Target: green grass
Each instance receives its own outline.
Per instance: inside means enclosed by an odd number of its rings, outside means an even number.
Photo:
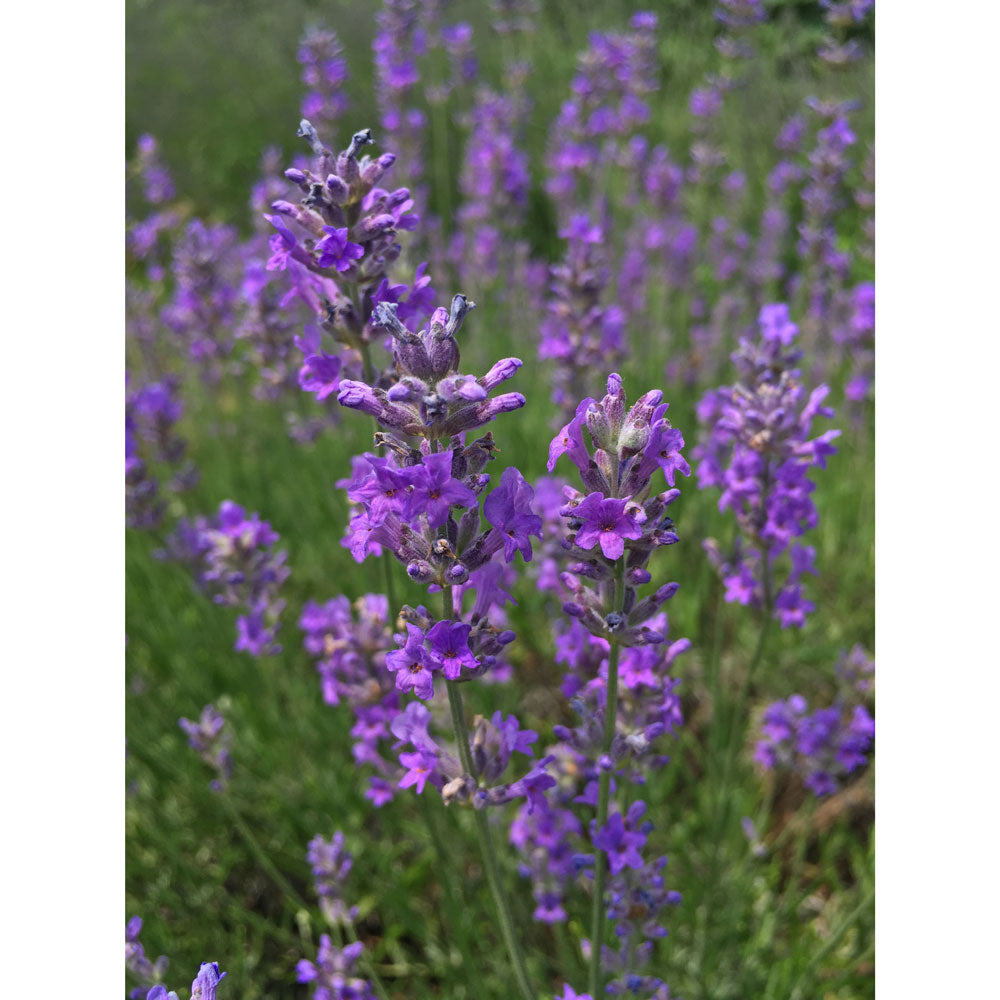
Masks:
[[[306,843],[316,834],[343,829],[356,860],[346,894],[360,906],[359,927],[392,997],[505,998],[511,982],[468,815],[435,802],[438,850],[416,797],[405,794],[380,811],[370,808],[349,752],[349,711],[325,706],[295,623],[304,601],[381,590],[381,568],[373,561],[358,567],[339,543],[346,520],[346,499],[334,484],[371,439],[369,422],[351,413],[313,447],[290,445],[279,411],[253,399],[238,381],[211,395],[189,382],[183,430],[203,478],[183,503],[188,513],[213,511],[227,497],[261,513],[280,534],[291,566],[280,656],[259,660],[233,651],[234,614],[195,592],[184,569],[153,557],[163,539],[132,531],[127,538],[127,911],[143,915],[146,952],[171,956],[170,986],[188,983],[202,960],[215,959],[230,973],[219,995],[247,1000],[306,996],[293,979],[296,960],[313,956],[322,925],[305,859]],[[655,968],[685,1000],[873,997],[874,851],[870,809],[845,810],[817,837],[789,836],[783,847],[757,859],[741,831],[741,816],[756,817],[762,830],[777,831],[799,804],[795,788],[769,786],[740,752],[718,830],[719,774],[708,753],[715,720],[731,708],[756,640],[756,625],[745,609],[723,604],[700,545],[707,534],[727,540],[732,527],[691,479],[674,509],[681,540],[654,561],[654,571],[682,584],[670,607],[672,636],[690,636],[695,647],[678,661],[688,725],[670,750],[674,759],[644,790],[656,831],[650,845],[668,853],[670,884],[684,895],[656,952]],[[128,139],[152,130],[194,210],[241,224],[261,147],[276,143],[291,150],[299,96],[294,47],[304,21],[321,16],[339,30],[350,51],[357,119],[372,120],[369,4],[152,4],[129,0]],[[821,575],[811,588],[817,608],[803,631],[775,631],[752,690],[753,705],[800,690],[821,699],[832,691],[832,666],[840,649],[874,642],[874,452],[870,418],[859,428],[840,417],[839,453],[815,476],[820,523],[812,538]],[[806,94],[833,85],[801,68],[817,27],[795,4],[781,4],[751,92],[753,115],[733,113],[725,125],[734,148],[743,149],[757,196],[775,128]],[[469,711],[514,710],[548,738],[553,724],[569,720],[546,622],[555,613],[525,578],[512,615],[517,683],[501,689],[469,685]],[[587,31],[621,25],[636,3],[545,4],[539,30],[527,46],[537,68],[531,85],[536,108],[529,139],[535,167]],[[650,131],[680,149],[686,140],[686,95],[712,59],[710,4],[673,3],[662,13],[665,78]],[[502,858],[539,995],[551,996],[566,979],[582,989],[585,970],[574,949],[588,918],[585,892],[576,894],[570,927],[555,930],[530,922],[531,897],[505,849]],[[513,384],[529,398],[528,406],[498,423],[499,465],[517,464],[529,479],[543,473],[550,432],[547,371],[528,362]],[[235,775],[226,801],[209,789],[209,776],[176,724],[209,701],[223,709],[235,734]],[[464,369],[475,371],[505,353],[533,357],[536,330],[513,328],[504,305],[483,296],[463,332]],[[458,879],[476,967],[461,968],[441,888],[440,847]],[[668,344],[653,344],[653,363],[624,371],[630,398],[659,383]],[[671,418],[693,447],[698,388],[671,391]],[[484,72],[496,78],[500,54],[481,43],[488,35],[486,5],[458,3],[476,26]],[[871,66],[866,63],[835,81],[847,93],[871,94]],[[720,705],[710,696],[711,651],[717,629],[722,641]],[[534,245],[549,245],[551,216],[532,214]],[[303,911],[270,871],[273,865],[309,907]],[[858,123],[863,136],[871,131],[870,107]],[[410,586],[403,597],[417,604],[422,591]]]

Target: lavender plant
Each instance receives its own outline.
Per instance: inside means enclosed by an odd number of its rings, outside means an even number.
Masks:
[[[176,380],[168,379],[133,388],[126,372],[125,430],[125,476],[126,522],[133,528],[154,528],[162,524],[169,498],[193,487],[198,479],[197,471],[190,461],[185,461],[186,443],[176,432],[176,425],[182,414],[182,404],[178,396]],[[157,478],[156,470],[169,475],[170,479]]]
[[[802,354],[790,349],[799,332],[784,304],[773,304],[761,309],[758,337],[755,341],[744,340],[733,358],[741,381],[709,392],[700,402],[698,416],[704,432],[695,453],[700,488],[720,489],[719,509],[733,511],[740,533],[728,554],[711,538],[704,547],[726,586],[725,600],[762,608],[765,617],[776,617],[783,627],[802,626],[814,606],[804,595],[802,577],[814,573],[815,549],[794,541],[816,525],[819,516],[810,496],[815,486],[808,476],[813,467],[825,468],[827,457],[837,451],[831,443],[841,432],[831,429],[811,438],[813,421],[818,417],[833,417],[833,410],[822,404],[830,389],[824,385],[808,393],[795,364]],[[780,558],[787,554],[787,568],[783,569]]]
[[[365,456],[371,471],[360,469],[347,494],[361,508],[350,524],[354,546],[362,559],[376,544],[402,562],[410,579],[441,592],[439,617],[421,607],[400,609],[407,633],[396,637],[400,648],[386,654],[386,668],[394,674],[396,688],[426,700],[433,696],[435,674],[443,674],[448,693],[457,757],[429,734],[430,712],[415,701],[392,722],[392,733],[414,750],[399,757],[407,772],[399,784],[422,791],[428,782],[439,788],[444,801],[472,804],[483,857],[518,987],[526,998],[533,996],[496,860],[490,827],[481,809],[522,797],[532,800],[554,781],[545,772],[546,758],[514,782],[499,783],[515,750],[526,754],[538,735],[522,730],[516,718],[495,713],[490,723],[477,718],[470,738],[460,684],[488,672],[513,633],[490,624],[490,607],[503,601],[494,559],[510,563],[518,552],[531,559],[531,536],[539,534],[541,520],[531,510],[532,490],[516,467],[504,470],[499,484],[480,505],[480,497],[490,477],[482,471],[494,455],[495,446],[491,432],[467,444],[466,434],[525,404],[521,393],[489,394],[522,366],[519,358],[502,359],[480,378],[461,372],[461,358],[456,335],[474,304],[456,294],[449,310],[436,309],[427,328],[413,334],[401,321],[395,303],[379,302],[375,318],[393,337],[394,370],[386,387],[350,380],[340,382],[340,405],[367,413],[383,428],[376,438],[390,453],[384,458]],[[470,591],[476,599],[466,622],[463,598]],[[480,528],[484,516],[490,528]]]
[[[874,739],[875,723],[866,703],[873,690],[874,663],[859,645],[841,657],[836,670],[839,689],[832,705],[809,712],[808,700],[799,694],[771,703],[764,709],[760,724],[760,738],[755,747],[755,760],[766,770],[777,770],[796,774],[816,797],[830,796],[840,789],[848,777],[867,763],[867,755]]]
[[[412,788],[424,813],[442,803],[471,814],[518,993],[535,998],[493,840],[501,822],[533,895],[534,919],[562,933],[589,892],[588,993],[563,984],[561,999],[670,996],[653,951],[677,902],[644,789],[668,762],[669,740],[684,724],[676,665],[691,643],[673,636],[665,608],[678,586],[655,579],[651,553],[678,540],[670,514],[676,474],[691,474],[658,389],[627,406],[621,377],[611,374],[603,400],[591,398],[593,372],[667,361],[667,380],[703,387],[735,345],[736,381],[707,393],[699,407],[698,486],[717,491],[737,526],[733,546],[704,543],[729,600],[761,610],[764,624],[734,715],[738,721],[772,621],[800,627],[815,609],[802,584],[814,572],[814,549],[800,540],[817,524],[811,469],[824,466],[839,431],[813,432],[815,417],[832,417],[826,384],[809,393],[805,383],[826,376],[863,420],[873,378],[874,290],[864,263],[873,242],[871,148],[860,185],[855,178],[855,104],[814,99],[781,127],[759,214],[761,181],[724,127],[752,74],[764,5],[757,0],[720,0],[716,10],[718,63],[690,95],[691,147],[667,150],[652,105],[661,73],[656,14],[637,13],[624,31],[591,34],[558,119],[546,131],[546,188],[566,255],[552,267],[529,251],[532,126],[524,65],[512,61],[511,39],[526,42],[538,4],[495,0],[496,30],[505,41],[503,86],[484,86],[470,24],[446,22],[445,3],[383,0],[373,47],[381,128],[400,155],[364,156],[373,134],[362,128],[338,155],[320,137],[344,121],[348,64],[336,33],[316,26],[304,34],[298,55],[305,91],[299,133],[312,152],[277,177],[281,153],[267,151],[251,197],[255,234],[242,242],[234,228],[190,216],[148,136],[131,170],[151,214],[130,224],[129,340],[138,347],[126,401],[126,513],[133,527],[159,527],[193,479],[176,429],[185,374],[283,408],[294,439],[314,441],[343,408],[364,412],[376,425],[371,450],[352,457],[342,487],[352,508],[343,543],[358,564],[376,556],[387,571],[385,593],[306,602],[298,621],[326,703],[351,711],[350,752],[367,779],[366,800],[380,808]],[[439,309],[426,262],[506,305],[508,321],[531,312],[563,427],[550,446],[548,469],[567,454],[580,477],[576,487],[552,477],[529,483],[515,465],[492,471],[505,438],[485,425],[526,405],[525,395],[501,388],[523,365],[515,356],[463,371],[458,339],[474,304],[461,294]],[[227,500],[215,516],[181,520],[166,545],[217,603],[239,608],[237,650],[274,655],[288,569],[271,525]],[[856,649],[837,666],[841,689],[826,709],[797,694],[765,708],[756,758],[763,767],[797,774],[817,797],[830,795],[866,763],[874,733],[866,654]],[[295,970],[319,1000],[387,996],[354,927],[358,911],[344,887],[353,862],[341,832],[310,840],[307,857],[328,930]],[[526,575],[543,595],[558,594],[565,614],[554,624],[555,666],[575,721],[548,729],[533,697],[468,717],[461,685],[506,681],[515,637],[504,613]],[[244,822],[235,799],[230,726],[210,704],[197,720],[179,720],[252,853],[301,913],[310,910]],[[824,2],[830,34],[819,55],[830,67],[848,64],[860,50],[854,35],[872,4]],[[146,959],[134,917],[126,931],[127,966],[142,984],[132,995],[167,1000],[165,961]],[[722,779],[709,752],[704,778],[725,799],[740,735],[713,712],[709,742],[729,737]],[[412,607],[395,599],[396,563],[432,597]],[[446,910],[468,973],[470,948],[442,870]],[[224,972],[206,962],[191,994],[213,999]],[[708,887],[716,886],[725,810],[711,831]],[[847,247],[841,210],[854,201],[865,239]],[[463,127],[468,133],[457,186],[448,148]],[[534,648],[526,666],[545,673],[544,650]],[[434,219],[427,213],[429,163],[434,167]],[[380,187],[391,167],[409,186]],[[401,801],[377,816],[391,824]]]
[[[215,603],[240,608],[242,613],[236,618],[237,639],[234,649],[256,656],[273,655],[281,650],[275,639],[284,602],[278,592],[290,573],[285,563],[287,552],[273,550],[279,537],[268,523],[231,501],[223,501],[216,516],[180,520],[168,540],[164,556],[189,566],[198,587],[210,595]]]
[[[188,744],[217,775],[210,784],[213,790],[219,792],[224,790],[232,774],[232,765],[230,754],[232,739],[231,731],[226,728],[226,719],[211,705],[205,705],[198,721],[181,718],[178,724],[188,737]]]
[[[593,685],[594,703],[583,707],[583,724],[575,731],[556,729],[575,750],[587,752],[598,774],[584,800],[597,808],[589,833],[593,849],[594,882],[590,938],[585,947],[590,959],[589,989],[592,996],[603,995],[608,970],[616,973],[617,989],[651,992],[665,986],[658,978],[639,975],[652,947],[640,938],[660,936],[662,928],[653,918],[640,935],[638,926],[630,922],[630,880],[623,870],[645,868],[639,851],[649,830],[639,822],[646,806],[635,802],[626,813],[609,811],[612,778],[625,758],[644,755],[664,728],[662,721],[651,722],[640,716],[638,728],[619,733],[619,669],[622,649],[662,646],[667,635],[648,624],[678,589],[677,583],[663,584],[653,593],[639,600],[638,588],[653,581],[647,566],[654,550],[678,541],[667,509],[681,493],[673,485],[677,472],[688,476],[691,470],[679,450],[685,445],[681,433],[670,425],[660,390],[650,390],[627,411],[622,379],[615,373],[608,378],[607,393],[600,403],[588,397],[580,402],[573,420],[553,439],[549,452],[549,470],[566,453],[578,470],[585,494],[569,487],[563,491],[567,502],[560,512],[569,524],[563,547],[570,562],[560,579],[573,597],[562,606],[565,613],[610,647],[603,685]],[[619,951],[604,948],[605,921],[615,920]],[[653,494],[653,474],[660,470],[670,489]],[[651,917],[669,900],[665,895],[659,905],[650,908]],[[594,453],[584,439],[585,427]]]

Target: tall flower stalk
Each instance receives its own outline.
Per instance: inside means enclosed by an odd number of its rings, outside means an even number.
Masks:
[[[504,470],[498,487],[479,503],[491,476],[483,471],[497,451],[491,432],[468,444],[465,434],[526,403],[521,393],[490,394],[522,366],[518,358],[501,359],[482,377],[462,373],[457,335],[474,303],[456,294],[449,310],[436,309],[427,328],[415,333],[405,326],[394,303],[379,302],[374,321],[393,337],[394,368],[373,385],[353,379],[340,382],[340,405],[370,414],[382,428],[375,440],[387,450],[386,457],[365,454],[347,488],[356,509],[350,528],[350,544],[356,559],[387,551],[404,565],[410,580],[441,590],[439,619],[422,607],[400,609],[407,631],[397,637],[398,648],[386,654],[385,664],[400,692],[412,691],[417,698],[391,722],[393,735],[413,749],[398,756],[405,770],[398,787],[437,788],[445,801],[472,805],[483,861],[518,988],[526,1000],[534,997],[503,884],[485,809],[523,797],[533,803],[554,781],[547,772],[547,757],[514,782],[500,782],[515,752],[531,755],[537,734],[521,728],[516,718],[496,712],[489,721],[478,716],[469,732],[460,684],[490,672],[515,634],[490,623],[491,609],[508,598],[500,583],[505,568],[518,554],[531,559],[531,535],[540,537],[541,519],[531,511],[532,490],[515,467]],[[434,677],[445,678],[457,758],[430,733],[431,714],[420,702],[434,698]],[[467,592],[476,595],[470,616],[462,608]]]
[[[674,582],[639,600],[637,588],[653,580],[646,566],[654,550],[678,540],[666,511],[681,493],[673,485],[677,471],[688,476],[690,469],[680,452],[684,442],[681,433],[670,425],[660,390],[647,391],[627,412],[622,378],[614,373],[607,380],[607,393],[600,403],[589,397],[581,401],[574,417],[551,442],[548,467],[551,472],[560,456],[566,453],[579,472],[586,494],[567,486],[563,491],[567,502],[560,512],[569,524],[563,547],[571,561],[560,579],[575,598],[562,605],[565,612],[610,646],[599,745],[595,748],[599,778],[591,838],[594,848],[594,887],[591,918],[589,989],[593,997],[603,996],[606,977],[604,940],[607,911],[616,911],[620,896],[605,900],[607,873],[643,865],[636,850],[646,836],[628,827],[638,820],[630,808],[628,823],[619,812],[609,819],[610,784],[621,760],[649,741],[618,733],[619,660],[624,647],[662,646],[665,634],[648,624],[679,588]],[[652,482],[655,471],[662,470],[670,489],[654,495]],[[593,447],[593,455],[584,440],[585,427]]]

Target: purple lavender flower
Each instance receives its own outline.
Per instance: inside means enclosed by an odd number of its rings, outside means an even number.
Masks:
[[[527,100],[519,93],[510,98],[484,89],[479,92],[469,118],[469,134],[460,180],[463,202],[458,211],[458,231],[452,239],[451,255],[460,281],[467,287],[477,283],[481,287],[503,275],[514,282],[517,268],[527,255],[527,247],[518,235],[524,223],[530,183],[528,157],[521,144],[528,110]]]
[[[797,774],[816,797],[828,796],[839,790],[851,774],[865,766],[875,733],[875,721],[862,701],[870,692],[869,688],[848,683],[832,705],[809,712],[807,700],[800,695],[772,703],[765,708],[760,723],[761,738],[756,745],[755,758],[766,770],[779,769]],[[874,665],[867,661],[865,667]]]
[[[476,503],[476,494],[467,486],[452,476],[453,455],[450,451],[424,456],[421,465],[413,467],[415,473],[412,481],[411,516],[415,513],[425,514],[431,527],[439,527],[447,521],[452,506],[469,507]]]
[[[192,219],[174,249],[173,266],[174,292],[170,301],[161,312],[162,321],[186,346],[189,357],[197,364],[203,378],[213,384],[218,381],[233,350],[236,314],[242,268],[237,232],[234,227],[208,224],[199,219]]]
[[[329,355],[321,350],[316,353],[307,356],[298,374],[299,385],[305,390],[316,394],[317,401],[321,401],[339,389],[340,383],[339,375],[342,363],[340,358],[334,355]]]
[[[428,653],[424,646],[425,634],[415,625],[407,624],[407,637],[402,648],[387,653],[385,658],[387,669],[396,675],[396,686],[400,691],[412,690],[418,698],[427,699],[433,697],[433,672],[442,669],[442,664],[434,660]]]
[[[553,401],[565,411],[573,400],[583,395],[594,370],[621,358],[623,350],[624,313],[618,306],[600,304],[611,277],[606,261],[604,229],[584,215],[576,215],[559,234],[569,241],[565,261],[551,269],[551,295],[546,305],[546,316],[540,327],[539,359],[554,359],[558,363],[553,374]]]
[[[414,106],[421,78],[416,59],[427,50],[427,38],[419,5],[412,0],[383,0],[382,8],[376,15],[377,30],[373,42],[376,77],[376,95],[379,107],[381,127],[389,136],[396,148],[402,151],[405,158],[401,165],[401,170],[414,188],[422,188],[424,173],[424,133],[427,121],[423,111]]]
[[[198,974],[191,987],[191,1000],[216,1000],[218,985],[227,974],[221,971],[217,962],[202,963]]]
[[[645,520],[645,512],[636,504],[630,509],[626,499],[606,498],[595,491],[571,508],[573,521],[579,523],[573,543],[583,550],[591,549],[598,543],[606,559],[617,560],[624,553],[624,539],[638,539],[643,535],[639,519]]]
[[[237,620],[238,637],[236,648],[256,656],[276,654],[282,648],[275,641],[284,602],[279,596],[281,586],[290,574],[285,562],[287,553],[274,551],[273,547],[280,537],[257,514],[247,515],[243,508],[231,501],[223,501],[216,516],[180,520],[167,541],[165,556],[188,565],[194,576],[196,585],[211,596],[215,603],[241,608],[242,613]]]
[[[743,537],[727,557],[712,539],[705,542],[706,551],[726,584],[726,600],[763,607],[785,627],[802,625],[812,606],[805,598],[799,581],[807,573],[814,574],[813,549],[793,542],[817,523],[818,516],[810,495],[814,487],[807,475],[813,466],[825,467],[826,457],[836,451],[831,442],[840,431],[829,431],[810,439],[813,420],[818,416],[831,417],[834,412],[821,404],[829,390],[824,385],[808,394],[793,366],[799,355],[785,350],[798,333],[783,305],[766,306],[761,312],[759,341],[744,341],[733,357],[742,381],[708,393],[699,405],[699,419],[705,431],[697,449],[699,486],[721,489],[719,509],[733,511]],[[777,558],[787,551],[790,567],[783,586],[776,587]]]
[[[232,762],[229,753],[232,741],[231,731],[226,729],[224,716],[211,705],[206,705],[203,709],[199,720],[195,722],[185,718],[179,719],[179,725],[188,737],[188,743],[213,770],[217,777],[210,783],[214,791],[224,791],[232,774]]]
[[[348,240],[348,227],[338,228],[323,225],[323,230],[327,235],[317,243],[316,250],[319,254],[318,266],[322,268],[334,267],[337,271],[342,272],[347,270],[352,266],[352,262],[364,256],[364,247]]]
[[[509,562],[513,560],[515,553],[519,551],[527,563],[532,560],[531,535],[541,538],[541,518],[534,514],[530,506],[534,492],[517,469],[509,466],[502,474],[500,484],[487,498],[483,506],[484,517],[494,528],[486,542],[496,538],[503,544],[505,561]]]
[[[447,680],[455,680],[460,676],[463,667],[473,669],[478,667],[478,662],[472,654],[468,643],[471,627],[468,623],[439,621],[428,632],[427,639],[430,644],[430,655],[440,666]]]
[[[620,813],[615,813],[610,816],[606,824],[592,836],[593,845],[607,854],[612,876],[621,871],[623,867],[640,868],[644,865],[639,851],[645,844],[646,836],[643,832],[630,830],[635,825],[634,812],[641,816],[646,804],[638,801],[629,811],[628,826]]]
[[[363,949],[362,942],[354,942],[341,949],[334,946],[329,935],[322,933],[315,963],[304,958],[298,962],[296,969],[298,983],[315,983],[314,1000],[376,1000],[376,996],[368,981],[352,975]]]
[[[170,378],[132,388],[130,377],[126,372],[125,437],[126,447],[125,462],[126,516],[128,525],[135,528],[154,528],[163,522],[166,498],[192,488],[197,481],[197,471],[191,463],[183,461],[187,444],[176,432],[176,425],[182,414],[182,405],[177,393],[177,383]],[[171,477],[164,481],[166,473]]]
[[[350,923],[357,917],[357,907],[347,907],[342,898],[343,883],[352,868],[353,861],[352,856],[344,847],[344,834],[338,830],[329,841],[317,834],[309,843],[307,857],[312,870],[316,890],[324,916],[330,923]]]
[[[302,117],[318,122],[323,128],[331,128],[347,109],[347,99],[343,89],[348,77],[347,63],[343,56],[343,49],[336,32],[319,25],[307,28],[301,39],[297,57],[301,68],[301,80],[306,89],[301,106]]]

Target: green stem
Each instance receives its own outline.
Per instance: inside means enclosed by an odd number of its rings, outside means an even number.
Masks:
[[[845,933],[870,907],[874,899],[874,890],[872,889],[865,896],[861,902],[832,933],[829,939],[820,950],[816,952],[808,964],[796,980],[790,994],[791,1000],[800,1000],[803,995],[803,981],[822,960],[837,946]]]
[[[223,793],[220,797],[234,824],[257,861],[289,899],[300,909],[310,912],[311,908],[288,881],[273,862],[227,794]]]
[[[604,851],[595,849],[594,891],[592,904],[591,923],[589,992],[594,999],[603,996],[603,978],[601,965],[605,918],[604,894],[607,869],[607,859]],[[617,713],[618,673],[620,646],[615,641],[611,646],[609,657],[603,740],[601,756],[606,757],[610,752],[615,732]],[[595,833],[599,833],[607,821],[610,790],[611,768],[600,770],[598,800]],[[624,585],[625,557],[619,558],[611,604],[620,614],[624,605],[625,589]]]
[[[767,569],[764,582],[765,599],[764,616],[756,647],[743,680],[733,711],[728,717],[727,735],[722,773],[714,806],[710,835],[711,851],[707,875],[706,894],[700,951],[702,981],[707,990],[709,969],[704,959],[708,944],[708,925],[718,881],[718,872],[723,834],[725,830],[730,806],[729,786],[743,729],[741,722],[753,676],[763,658],[773,619],[773,611]],[[716,726],[721,723],[721,716],[713,721]]]
[[[443,886],[445,907],[452,932],[457,938],[458,950],[461,958],[462,972],[468,986],[472,987],[469,977],[472,966],[470,958],[471,950],[469,937],[472,924],[463,915],[461,895],[455,883],[454,870],[452,862],[445,852],[436,807],[428,796],[418,796],[423,819],[429,833],[437,860],[437,869],[441,876]]]
[[[484,865],[496,907],[501,929],[518,987],[525,1000],[538,1000],[532,989],[524,958],[516,933],[508,899],[503,886],[489,824],[483,809],[475,808],[473,810]],[[453,726],[463,771],[470,776],[475,775],[460,685],[453,681],[446,681]],[[450,587],[442,589],[442,620],[451,620],[454,616]]]
[[[258,862],[284,892],[300,909],[309,912],[311,908],[291,885],[270,858],[238,810],[226,794],[221,797],[233,822]],[[375,968],[374,963],[366,951],[362,951],[360,958],[364,972],[371,982],[380,1000],[388,1000],[388,996]],[[342,944],[339,926],[335,921],[329,921],[339,948]],[[357,941],[357,936],[352,923],[346,922],[348,937],[352,942]]]

